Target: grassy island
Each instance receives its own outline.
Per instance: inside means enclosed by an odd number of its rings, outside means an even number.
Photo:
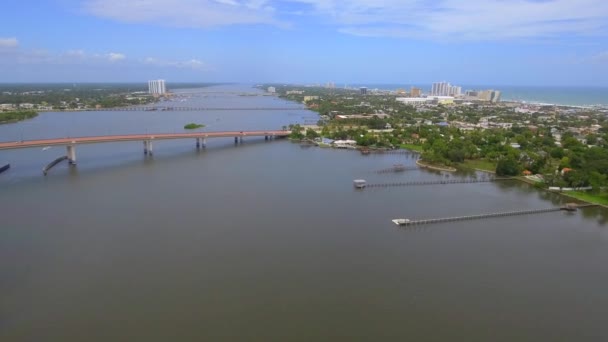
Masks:
[[[36,111],[10,111],[8,112],[0,112],[0,124],[11,123],[33,118],[39,115]]]
[[[184,125],[184,129],[192,130],[193,129],[203,128],[206,126],[203,124],[191,123]]]

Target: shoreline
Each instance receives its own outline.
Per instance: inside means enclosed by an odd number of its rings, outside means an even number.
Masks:
[[[435,166],[430,164],[426,164],[422,162],[419,160],[417,160],[416,163],[419,166],[423,168],[427,168],[433,170],[451,172],[456,172],[457,170],[456,168],[448,167]]]

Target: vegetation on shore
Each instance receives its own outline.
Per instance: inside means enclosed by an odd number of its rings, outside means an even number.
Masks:
[[[39,115],[36,111],[10,111],[8,112],[0,112],[0,124],[16,122],[21,121],[33,118]]]
[[[155,103],[161,99],[148,93],[147,83],[129,83],[114,84],[110,83],[93,83],[67,84],[63,83],[45,84],[0,84],[0,104],[10,104],[15,108],[41,110],[80,110],[100,108],[112,108]],[[170,89],[210,86],[208,84],[170,83]]]
[[[473,160],[469,159],[465,159],[461,164],[462,167],[473,169],[489,172],[496,172],[497,163],[489,161],[482,159],[477,159]]]
[[[203,128],[206,126],[203,124],[191,123],[184,125],[184,129],[192,130],[193,129]]]
[[[608,193],[604,192],[597,193],[595,194],[590,192],[576,191],[569,191],[562,194],[587,202],[597,204],[608,206]]]
[[[575,108],[552,106],[536,106],[536,112],[526,109],[519,111],[512,105],[473,103],[452,106],[439,104],[414,107],[395,100],[399,95],[384,93],[362,94],[356,89],[333,89],[317,87],[302,87],[274,85],[282,98],[303,103],[310,109],[320,114],[320,121],[313,127],[290,126],[292,139],[311,139],[322,137],[337,140],[354,140],[358,146],[373,148],[403,148],[418,151],[424,163],[449,167],[463,167],[492,172],[500,176],[514,177],[528,175],[537,175],[533,185],[540,188],[557,187],[592,187],[591,191],[577,194],[597,203],[607,196],[604,189],[608,187],[608,117],[600,110],[589,108]],[[533,182],[522,176],[520,179]]]
[[[434,170],[442,171],[453,172],[457,171],[457,169],[449,166],[432,164],[427,162],[423,160],[417,160],[416,163],[418,166],[431,169]]]
[[[422,146],[412,144],[402,143],[404,144],[400,144],[400,148],[409,150],[417,152],[423,152],[423,150]]]

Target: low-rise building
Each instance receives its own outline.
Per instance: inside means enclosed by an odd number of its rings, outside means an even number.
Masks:
[[[419,97],[400,97],[396,98],[396,101],[409,105],[420,105],[429,103],[433,101],[433,100],[429,98]]]
[[[319,96],[304,96],[303,101],[305,103],[311,101],[318,100],[319,98]]]

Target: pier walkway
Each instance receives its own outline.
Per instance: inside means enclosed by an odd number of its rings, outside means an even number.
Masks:
[[[418,152],[407,150],[400,149],[396,150],[380,150],[364,149],[360,149],[361,154],[379,154],[400,155],[415,155],[419,154]]]
[[[505,181],[516,180],[513,178],[489,178],[485,179],[465,179],[443,180],[416,181],[387,183],[365,184],[363,186],[359,186],[359,188],[380,188],[393,187],[412,186],[435,185],[463,184],[482,183],[488,183],[501,181]]]
[[[391,220],[396,224],[402,226],[425,225],[429,224],[442,223],[461,221],[476,220],[480,219],[491,218],[537,214],[562,211],[562,210],[569,211],[575,211],[579,208],[593,207],[598,205],[592,204],[577,205],[569,204],[564,206],[551,208],[526,210],[522,210],[506,212],[488,213],[484,214],[472,215],[453,217],[417,220],[399,219]]]

